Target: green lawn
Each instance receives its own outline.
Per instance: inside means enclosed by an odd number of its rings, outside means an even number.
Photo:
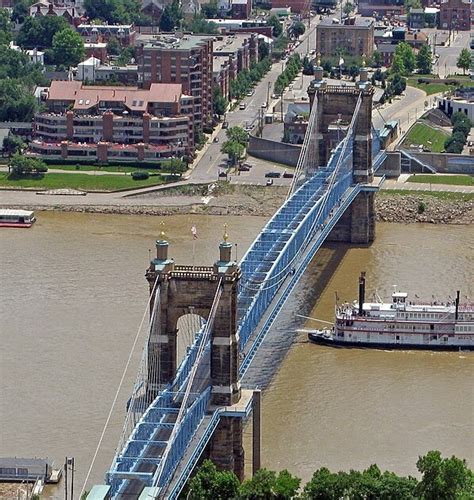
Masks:
[[[92,164],[73,164],[69,163],[65,164],[59,164],[53,163],[47,165],[50,170],[58,169],[63,170],[86,171],[93,171],[116,172],[126,172],[128,173],[139,170],[140,171],[147,171],[151,173],[161,172],[164,167],[165,170],[168,162],[165,159],[159,162],[161,166],[160,169],[154,168],[149,165],[144,164],[142,167],[133,166],[116,164],[117,165],[106,165],[100,166]]]
[[[14,188],[32,188],[55,189],[68,188],[89,191],[113,191],[122,189],[133,188],[162,184],[164,179],[160,176],[153,176],[146,180],[138,181],[133,180],[131,176],[127,175],[100,175],[53,173],[48,173],[42,178],[9,179],[7,173],[0,173],[0,186]]]
[[[407,78],[407,85],[418,88],[419,89],[425,91],[427,95],[431,95],[437,93],[444,92],[458,88],[454,85],[447,85],[443,83],[419,83],[417,79],[423,76],[421,75],[411,77]],[[462,77],[457,76],[452,78],[457,79],[460,83],[459,85],[460,87],[469,85],[469,80]]]
[[[421,145],[425,148],[433,152],[442,152],[444,149],[444,143],[449,134],[446,133],[423,123],[416,123],[409,131],[404,140],[404,146],[408,147],[412,144]]]
[[[474,186],[474,177],[469,175],[442,175],[420,174],[415,175],[408,178],[408,182],[419,183],[443,184],[448,185],[453,185]]]

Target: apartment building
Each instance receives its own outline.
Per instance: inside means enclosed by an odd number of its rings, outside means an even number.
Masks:
[[[42,97],[47,110],[36,114],[34,122],[34,139],[30,145],[30,154],[39,156],[45,159],[60,159],[78,162],[82,161],[103,163],[114,162],[155,162],[164,158],[192,155],[194,151],[194,99],[183,92],[181,84],[152,84],[148,90],[135,87],[88,86],[78,81],[57,82],[53,81]]]
[[[440,14],[439,18],[440,22],[440,27],[443,29],[459,30],[466,31],[471,29],[471,3],[469,0],[465,1],[461,0],[445,0],[440,5]]]
[[[353,17],[345,20],[342,25],[335,19],[327,17],[323,19],[316,29],[316,37],[317,51],[324,57],[333,56],[342,53],[346,53],[353,56],[361,56],[365,54],[369,59],[372,55],[374,50],[374,20],[370,18]]]
[[[137,36],[137,52],[138,74],[139,81],[145,88],[154,83],[180,83],[186,93],[194,98],[194,117],[196,126],[202,128],[212,121],[213,49],[213,37],[202,35],[175,34],[155,35],[141,35]]]

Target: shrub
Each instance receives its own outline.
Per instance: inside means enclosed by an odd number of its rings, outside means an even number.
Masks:
[[[423,214],[425,212],[426,208],[426,206],[424,202],[422,201],[420,201],[417,208],[418,214]]]
[[[147,180],[149,177],[149,173],[145,171],[134,171],[132,174],[132,178],[135,180]]]

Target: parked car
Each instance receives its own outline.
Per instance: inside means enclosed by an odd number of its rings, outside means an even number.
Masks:
[[[289,172],[285,171],[283,174],[283,178],[292,178],[294,177],[294,173],[293,172]]]
[[[273,185],[273,181],[272,179],[268,179],[266,182],[267,187],[268,186]]]
[[[247,91],[246,95],[250,97],[251,96],[253,96],[255,91],[252,89],[248,91]]]
[[[242,166],[244,166],[248,168],[249,169],[250,169],[254,166],[250,164],[245,162],[245,163],[242,164]]]
[[[271,171],[266,173],[265,172],[265,177],[268,178],[279,178],[281,177],[281,173],[279,172],[275,172]]]
[[[227,172],[224,170],[220,170],[218,176],[221,177],[227,177]]]
[[[262,103],[261,107],[263,108],[267,108],[267,102],[263,102],[265,103]]]
[[[247,165],[245,164],[241,164],[243,165],[239,165],[238,170],[241,171],[250,171],[250,167]]]
[[[219,142],[219,138],[217,137],[216,136],[213,140],[214,143],[218,143]]]
[[[222,125],[222,129],[227,129],[228,127],[228,122],[226,121],[224,121]]]
[[[240,103],[239,108],[239,110],[245,110],[246,108],[246,104],[244,103]]]

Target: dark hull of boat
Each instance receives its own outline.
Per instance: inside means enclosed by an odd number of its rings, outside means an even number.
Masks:
[[[344,341],[325,337],[311,333],[308,333],[308,339],[313,342],[322,345],[340,348],[364,348],[388,350],[414,350],[459,351],[459,350],[466,351],[470,351],[474,350],[474,346],[435,345],[423,345],[417,344],[409,345],[405,344],[383,343],[371,343],[360,341]]]

